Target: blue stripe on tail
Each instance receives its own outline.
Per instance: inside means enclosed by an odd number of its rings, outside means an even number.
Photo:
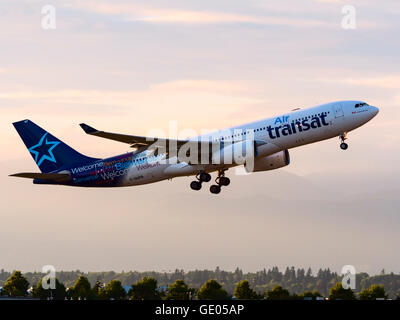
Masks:
[[[13,123],[13,124],[18,133],[31,154],[36,163],[42,172],[46,173],[60,170],[76,164],[81,164],[95,161],[99,159],[85,156],[76,151],[28,119]]]

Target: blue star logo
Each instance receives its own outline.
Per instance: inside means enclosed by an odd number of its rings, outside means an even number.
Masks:
[[[39,167],[41,167],[40,166],[44,160],[48,160],[52,162],[56,163],[56,160],[52,151],[60,142],[58,141],[49,141],[46,139],[47,131],[42,137],[38,143],[39,144],[35,145],[28,149],[34,156],[35,157],[35,161]]]

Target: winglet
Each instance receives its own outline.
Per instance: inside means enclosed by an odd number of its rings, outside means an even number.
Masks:
[[[80,124],[81,128],[86,132],[84,133],[90,134],[94,134],[92,133],[98,132],[98,130],[84,123],[82,123]]]

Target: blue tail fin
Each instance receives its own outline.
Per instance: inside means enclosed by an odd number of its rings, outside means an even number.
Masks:
[[[67,167],[71,165],[86,163],[98,160],[98,159],[85,156],[76,151],[52,135],[29,120],[23,120],[18,122],[12,123],[38,166],[43,173],[53,172]]]

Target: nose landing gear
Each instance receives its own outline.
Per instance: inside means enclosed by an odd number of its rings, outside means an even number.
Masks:
[[[347,133],[345,132],[343,133],[338,137],[342,140],[341,141],[340,147],[343,151],[344,150],[348,149],[348,144],[344,142],[347,138]]]

